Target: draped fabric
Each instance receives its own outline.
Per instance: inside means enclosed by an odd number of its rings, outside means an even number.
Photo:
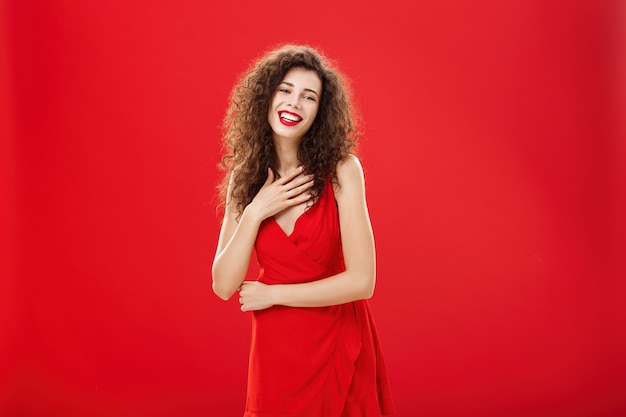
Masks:
[[[361,300],[336,306],[309,308],[277,306],[254,312],[252,316],[252,335],[245,417],[371,417],[394,413],[394,409],[389,390],[386,371],[373,319],[367,301]],[[332,276],[345,270],[342,253],[338,212],[332,185],[329,179],[317,201],[299,217],[291,234],[287,235],[272,217],[261,224],[255,247],[260,268],[259,281],[269,284],[303,283]]]

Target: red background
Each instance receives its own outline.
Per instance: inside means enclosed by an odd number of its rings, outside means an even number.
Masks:
[[[383,342],[400,416],[626,416],[625,260],[626,154],[624,115],[626,3],[619,1],[326,1],[253,4],[199,1],[4,1],[0,10],[0,56],[2,243],[0,298],[0,415],[6,416],[237,416],[243,413],[250,317],[238,311],[237,301],[221,302],[210,290],[210,267],[218,233],[214,188],[218,179],[220,125],[232,84],[253,58],[268,48],[288,40],[322,48],[351,79],[365,132],[361,149],[378,252],[378,286],[372,304]]]

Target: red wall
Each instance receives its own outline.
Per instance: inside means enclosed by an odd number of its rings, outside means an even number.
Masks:
[[[406,1],[275,3],[248,5],[233,1],[219,6],[203,1],[11,1],[3,1],[0,13],[0,73],[2,190],[3,259],[0,292],[0,416],[235,416],[243,414],[250,316],[241,313],[235,300],[223,304],[210,290],[210,267],[218,232],[214,192],[218,172],[220,124],[234,80],[261,51],[285,41],[309,43],[325,50],[351,78],[364,123],[361,151],[378,249],[378,287],[371,304],[381,333],[400,417],[626,416],[625,260],[626,162],[624,111],[626,83],[624,2],[618,1]]]

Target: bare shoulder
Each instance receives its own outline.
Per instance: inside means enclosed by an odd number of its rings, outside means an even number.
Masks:
[[[342,177],[356,175],[363,176],[363,171],[362,166],[358,157],[352,154],[349,154],[343,159],[338,163],[336,169],[338,177]]]
[[[343,159],[337,164],[336,171],[338,187],[335,187],[335,194],[338,199],[343,195],[354,195],[363,193],[364,189],[364,175],[362,166],[357,156],[350,154]]]

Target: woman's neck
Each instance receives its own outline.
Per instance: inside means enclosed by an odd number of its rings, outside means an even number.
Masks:
[[[278,174],[282,176],[296,168],[300,165],[298,158],[298,147],[296,144],[292,143],[285,144],[280,141],[275,140],[276,160],[276,169]]]

